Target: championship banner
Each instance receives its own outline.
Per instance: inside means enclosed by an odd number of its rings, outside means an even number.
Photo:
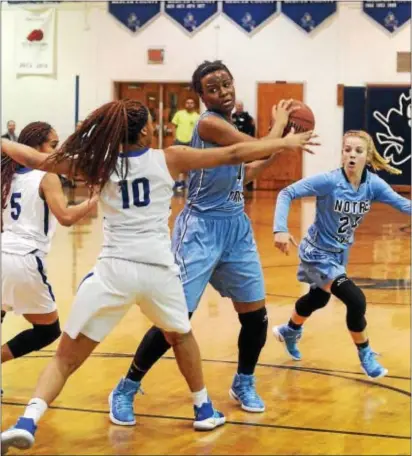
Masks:
[[[222,12],[238,26],[244,31],[249,34],[252,34],[259,29],[278,12],[278,1],[236,1],[228,0],[223,2]]]
[[[327,0],[323,1],[297,1],[294,0],[290,1],[281,1],[281,12],[294,22],[301,28],[308,33],[312,32],[317,27],[337,11],[337,1],[331,1]]]
[[[402,171],[401,175],[397,176],[384,172],[379,173],[386,181],[392,185],[411,185],[411,96],[409,88],[393,87],[368,87],[366,93],[366,130],[373,138],[378,151],[384,158],[389,159],[391,165]]]
[[[55,70],[54,66],[55,26],[55,8],[46,10],[29,10],[23,9],[16,11],[15,45],[16,67],[16,73],[19,75],[52,75]]]
[[[218,12],[218,1],[164,1],[164,13],[175,21],[183,30],[192,35],[213,18]]]
[[[411,18],[411,0],[407,0],[405,1],[363,1],[363,11],[374,20],[391,33],[393,33],[397,30]]]
[[[137,1],[109,1],[108,12],[116,18],[120,22],[133,32],[138,32],[154,20],[160,12],[161,2],[159,1],[152,1],[141,0]]]

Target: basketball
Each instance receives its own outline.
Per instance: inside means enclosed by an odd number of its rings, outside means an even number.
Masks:
[[[313,113],[311,109],[307,105],[300,101],[294,100],[292,104],[293,108],[296,106],[300,108],[296,110],[290,114],[288,123],[285,128],[283,136],[287,135],[293,127],[295,129],[295,133],[299,133],[311,130],[313,130],[315,126],[315,118]]]

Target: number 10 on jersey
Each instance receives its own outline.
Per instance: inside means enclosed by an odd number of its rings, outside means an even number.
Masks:
[[[149,180],[146,178],[137,178],[131,182],[131,191],[133,198],[133,205],[137,207],[144,207],[150,205],[150,189]],[[123,205],[123,209],[130,209],[130,200],[129,183],[127,180],[119,181],[119,185],[121,190]]]

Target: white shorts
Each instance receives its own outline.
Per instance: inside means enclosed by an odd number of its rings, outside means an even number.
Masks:
[[[2,307],[6,310],[12,310],[16,315],[29,314],[45,314],[50,313],[56,310],[55,300],[51,286],[47,280],[46,269],[44,261],[40,255],[31,254],[23,255],[18,255],[2,252]]]
[[[148,319],[161,329],[169,332],[188,333],[191,329],[190,322],[182,285],[178,276],[178,268],[150,265],[112,258],[101,258],[97,263],[93,270],[84,278],[80,285],[64,331],[74,340],[80,333],[97,342],[101,342],[120,321],[134,303],[138,304]]]

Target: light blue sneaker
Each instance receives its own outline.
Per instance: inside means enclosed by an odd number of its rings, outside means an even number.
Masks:
[[[134,397],[139,391],[143,394],[140,386],[140,382],[136,382],[126,378],[122,378],[114,390],[109,394],[110,419],[112,423],[124,426],[131,426],[136,424],[134,412]]]
[[[7,453],[10,448],[16,448],[22,450],[30,449],[33,445],[35,440],[34,435],[36,431],[37,427],[34,422],[34,420],[30,418],[20,417],[17,422],[16,425],[1,433],[1,454],[3,455]]]
[[[201,407],[194,406],[195,419],[193,423],[194,430],[207,431],[215,429],[215,428],[224,424],[226,420],[224,415],[220,412],[214,409],[209,398],[208,402],[202,404]]]
[[[236,374],[233,381],[232,386],[229,392],[230,397],[240,403],[243,410],[251,412],[262,412],[266,409],[263,401],[257,393],[256,391],[255,384],[256,380],[254,375]]]
[[[362,368],[366,375],[371,378],[380,378],[384,376],[388,373],[387,369],[380,365],[376,359],[376,353],[372,351],[373,350],[369,347],[361,348],[358,352],[361,363]]]
[[[302,359],[301,353],[297,347],[298,342],[302,336],[303,331],[303,327],[297,330],[292,329],[286,324],[279,326],[274,326],[272,329],[274,335],[279,342],[284,342],[286,350],[292,359],[298,361]]]

